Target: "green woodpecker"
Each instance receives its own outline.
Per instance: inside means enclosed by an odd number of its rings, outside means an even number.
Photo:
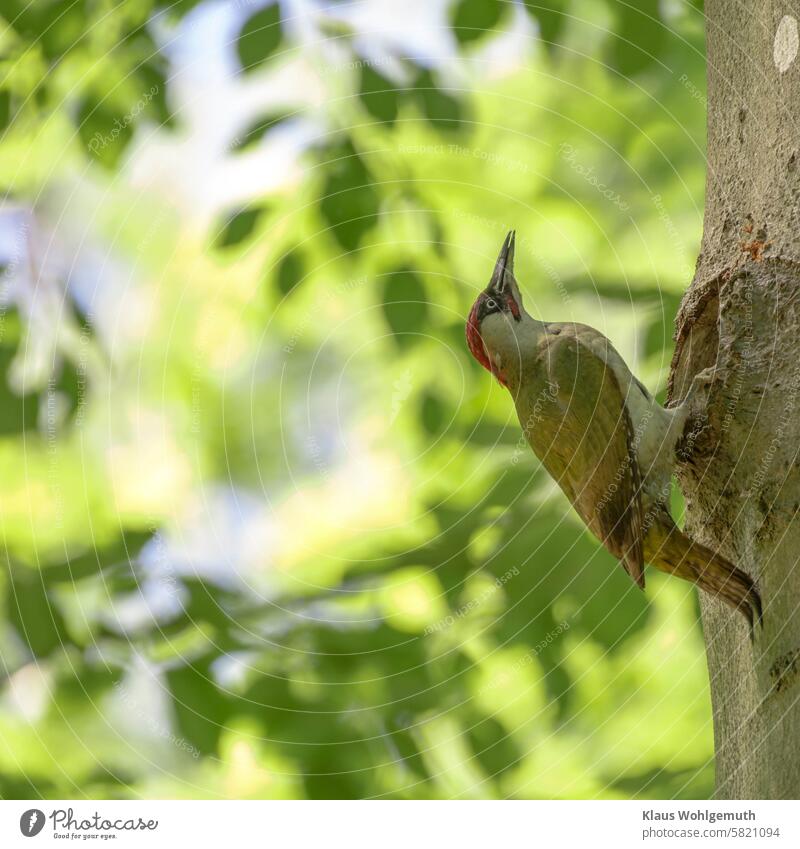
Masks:
[[[762,616],[759,593],[749,576],[707,547],[687,537],[675,524],[667,507],[676,446],[682,435],[689,413],[691,396],[699,384],[708,383],[712,376],[710,369],[697,376],[687,397],[678,407],[664,409],[635,377],[607,338],[587,324],[540,322],[525,312],[513,270],[514,231],[506,237],[488,286],[478,297],[467,320],[466,337],[472,355],[511,392],[526,440],[588,528],[621,563],[634,582],[644,589],[644,563],[692,582],[744,614],[751,625]]]

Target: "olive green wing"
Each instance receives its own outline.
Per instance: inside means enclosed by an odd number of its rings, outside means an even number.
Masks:
[[[566,332],[557,336],[551,336],[543,343],[539,361],[546,374],[557,409],[555,416],[550,417],[547,452],[551,457],[540,456],[589,528],[622,563],[627,572],[639,587],[644,588],[643,527],[641,496],[641,478],[636,456],[633,430],[625,399],[613,370],[604,360],[573,335]]]

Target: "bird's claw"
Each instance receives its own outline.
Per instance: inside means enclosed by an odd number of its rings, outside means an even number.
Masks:
[[[713,382],[716,370],[716,366],[709,366],[701,371],[693,377],[692,382],[687,393],[681,402],[681,406],[688,406],[694,397],[699,387],[703,386],[707,387]]]
[[[694,376],[693,380],[693,384],[700,386],[700,385],[707,386],[712,383],[716,372],[716,366],[709,366]]]

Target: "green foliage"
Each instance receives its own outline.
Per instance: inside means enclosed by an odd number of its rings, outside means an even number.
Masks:
[[[7,673],[0,697],[0,796],[129,797],[647,798],[708,796],[713,778],[710,708],[696,604],[688,586],[649,573],[645,596],[588,534],[520,439],[511,400],[466,351],[463,322],[509,228],[518,230],[517,267],[527,307],[538,317],[591,322],[607,334],[652,389],[663,389],[671,352],[672,321],[698,249],[703,191],[702,19],[686,5],[526,1],[530,37],[519,56],[499,56],[489,48],[516,22],[509,3],[450,2],[446,7],[456,59],[368,32],[329,3],[315,39],[299,42],[280,18],[281,4],[231,4],[226,107],[215,112],[214,85],[188,98],[175,57],[190,39],[202,2],[103,3],[104,27],[86,27],[96,5],[79,2],[0,2],[7,27],[0,73],[0,181],[15,210],[28,210],[0,275],[0,524],[5,549],[0,580],[0,650]]]
[[[0,24],[3,28],[3,76],[0,82],[0,94],[14,111],[20,130],[46,118],[51,111],[58,111],[70,115],[90,156],[111,171],[120,164],[135,127],[143,120],[171,126],[175,123],[166,95],[165,60],[147,27],[149,16],[161,8],[177,9],[171,0],[142,0],[117,4],[103,4],[102,25],[87,27],[87,22],[100,12],[96,5],[80,0],[47,0],[35,3],[5,0],[0,5]]]

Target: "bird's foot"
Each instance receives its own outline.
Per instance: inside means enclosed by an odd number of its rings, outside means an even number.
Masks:
[[[697,386],[702,385],[708,386],[712,383],[716,372],[716,366],[709,366],[693,377],[693,384]]]
[[[679,404],[673,408],[675,417],[674,434],[676,458],[682,462],[690,461],[697,440],[707,424],[707,419],[704,411],[694,407],[693,403],[700,387],[709,387],[714,379],[716,371],[715,365],[704,369],[694,376],[687,392]]]
[[[711,385],[714,379],[716,371],[716,366],[709,366],[694,376],[692,382],[688,391],[681,402],[680,406],[688,407],[691,403],[698,389],[703,386],[707,387]]]

